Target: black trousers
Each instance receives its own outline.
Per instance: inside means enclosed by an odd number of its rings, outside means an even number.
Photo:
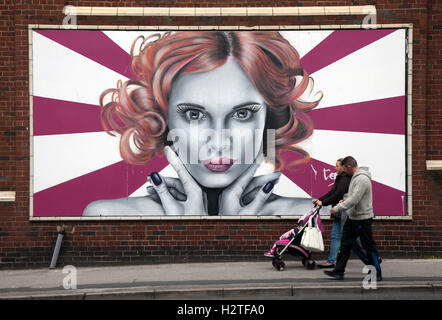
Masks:
[[[338,254],[335,268],[335,272],[344,274],[346,265],[350,256],[352,248],[358,236],[365,251],[366,251],[369,264],[375,266],[378,274],[381,274],[381,270],[378,261],[378,254],[372,231],[372,219],[360,220],[355,220],[347,219],[343,228],[340,247]]]

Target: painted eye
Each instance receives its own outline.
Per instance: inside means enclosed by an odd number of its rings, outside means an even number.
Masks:
[[[194,109],[190,109],[185,112],[185,117],[186,115],[187,120],[192,121],[199,120],[205,117],[205,115],[201,112],[198,110]]]
[[[241,109],[232,114],[232,118],[235,118],[239,120],[246,120],[252,117],[253,113],[251,110],[245,109]]]

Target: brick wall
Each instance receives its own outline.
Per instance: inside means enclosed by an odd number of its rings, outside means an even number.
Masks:
[[[62,10],[66,4],[77,6],[181,6],[214,6],[218,7],[253,6],[248,1],[145,1],[141,0],[113,2],[109,1],[87,1],[29,0],[0,2],[0,175],[0,191],[16,190],[16,202],[0,203],[0,268],[48,267],[57,236],[56,222],[29,222],[29,215],[29,105],[28,24],[61,24],[64,17]],[[380,1],[260,1],[258,6],[375,5],[378,11],[377,23],[412,23],[414,27],[413,76],[413,219],[409,221],[374,221],[375,239],[383,256],[395,257],[421,257],[442,255],[442,208],[441,173],[426,171],[425,160],[442,160],[442,98],[441,94],[442,40],[440,32],[442,25],[442,14],[440,1],[400,1],[384,0]],[[76,227],[74,233],[65,236],[58,264],[90,265],[124,263],[145,263],[199,261],[256,260],[263,258],[262,254],[281,233],[292,227],[293,221],[280,221],[230,220],[178,221],[66,222]],[[84,25],[264,25],[360,24],[363,16],[285,17],[148,17],[84,17],[78,17],[77,24]],[[326,249],[329,244],[330,221],[325,221],[326,231],[325,235]]]

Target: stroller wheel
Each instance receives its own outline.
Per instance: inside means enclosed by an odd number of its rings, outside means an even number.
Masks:
[[[308,270],[314,270],[316,268],[316,264],[314,260],[307,260],[306,265],[305,265]]]
[[[284,271],[285,267],[285,263],[284,262],[280,260],[281,261],[273,261],[272,264],[275,269],[279,271]]]
[[[304,258],[302,258],[302,264],[305,268],[306,267],[306,263],[308,259]]]

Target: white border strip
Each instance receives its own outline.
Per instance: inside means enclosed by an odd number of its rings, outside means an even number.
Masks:
[[[32,29],[65,29],[64,25],[40,25],[28,25],[29,33],[29,67],[30,125],[30,212],[29,221],[119,221],[142,220],[258,220],[290,220],[299,219],[303,215],[298,215],[282,216],[278,215],[270,216],[131,216],[91,217],[33,217],[33,181],[34,177],[33,158],[33,118],[32,111],[33,107],[32,66],[33,59],[32,54]],[[407,100],[407,156],[408,161],[407,176],[407,205],[408,216],[375,216],[374,220],[412,220],[412,144],[411,146],[412,134],[411,129],[412,123],[412,45],[413,24],[374,24],[369,27],[378,29],[383,28],[408,28],[408,64],[407,77],[408,81]],[[99,26],[93,25],[73,26],[69,26],[69,29],[114,30],[195,30],[196,27],[200,30],[288,30],[311,29],[330,29],[334,30],[343,29],[366,29],[367,25],[362,24],[360,25],[314,25],[292,26],[257,26],[253,27],[235,26],[122,26]],[[324,220],[329,220],[330,216],[320,216]],[[83,15],[89,15],[87,10],[82,9]],[[357,11],[352,9],[353,13]]]
[[[16,198],[16,192],[14,191],[0,191],[0,202],[14,202]]]
[[[426,162],[426,166],[427,170],[442,170],[442,160],[427,160]]]
[[[372,5],[360,6],[320,6],[298,7],[209,7],[205,8],[197,7],[96,7],[80,6],[78,7],[69,5],[64,7],[63,12],[66,16],[174,16],[181,17],[186,16],[191,17],[212,16],[315,16],[356,15],[361,15],[376,14],[376,7]]]
[[[408,67],[406,76],[407,98],[407,110],[406,119],[407,123],[405,128],[406,128],[407,165],[407,171],[406,200],[408,217],[412,220],[412,153],[412,65],[413,37],[413,26],[411,25],[407,29],[407,33],[406,35],[408,44],[407,48],[407,61]]]
[[[33,37],[32,28],[28,27],[28,32],[29,54],[29,82],[28,80],[29,86],[29,114],[30,118],[29,125],[29,132],[30,136],[29,149],[30,155],[29,159],[30,163],[29,196],[29,200],[30,220],[34,219],[33,214],[33,209],[34,187],[34,135],[33,131],[34,127],[33,122]]]
[[[146,220],[175,220],[173,221],[180,220],[254,220],[258,221],[267,220],[287,220],[300,219],[303,215],[298,215],[282,216],[278,215],[272,216],[245,216],[240,215],[236,216],[131,216],[87,217],[30,217],[30,221],[39,221],[43,222],[48,221],[123,221]],[[376,216],[374,220],[412,220],[412,216]],[[328,215],[321,215],[321,220],[334,220]]]
[[[168,25],[146,26],[128,26],[106,25],[70,25],[66,26],[62,25],[32,24],[28,24],[28,29],[32,30],[35,29],[70,29],[93,30],[107,30],[111,31],[124,30],[144,30],[149,31],[154,30],[165,31],[188,30],[309,30],[328,29],[332,30],[347,29],[375,29],[398,28],[406,28],[412,31],[413,25],[414,24],[407,23],[403,24],[371,24],[369,25],[365,24],[343,25],[285,25],[263,26],[215,26],[211,25],[201,26],[172,26]],[[411,43],[409,43],[409,59],[412,59],[411,52]]]

